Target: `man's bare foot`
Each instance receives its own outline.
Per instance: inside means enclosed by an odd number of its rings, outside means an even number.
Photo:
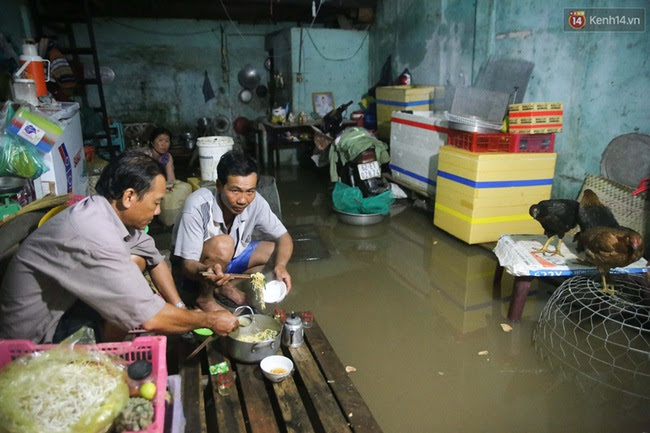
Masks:
[[[220,294],[228,298],[234,302],[238,305],[244,305],[246,302],[246,295],[232,284],[231,283],[227,283],[216,289]]]
[[[224,310],[226,309],[217,303],[213,296],[208,297],[197,297],[196,303],[200,309],[207,312]]]

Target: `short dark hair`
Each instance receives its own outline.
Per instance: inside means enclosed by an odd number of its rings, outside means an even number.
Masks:
[[[153,145],[155,138],[162,134],[164,134],[168,136],[171,142],[172,136],[171,132],[166,128],[164,127],[155,127],[152,131],[150,137],[150,145]]]
[[[109,200],[116,200],[121,198],[125,190],[132,188],[136,191],[140,198],[149,191],[153,183],[154,178],[159,175],[163,175],[166,180],[166,171],[164,166],[154,159],[140,151],[134,150],[130,150],[119,155],[111,161],[103,170],[97,183],[95,188],[97,193]]]
[[[231,150],[222,155],[217,166],[217,178],[221,185],[225,185],[228,180],[228,176],[234,175],[237,176],[247,176],[253,173],[257,174],[259,179],[259,169],[257,161],[249,155],[239,150]]]

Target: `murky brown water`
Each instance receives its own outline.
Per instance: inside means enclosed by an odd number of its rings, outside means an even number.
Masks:
[[[326,177],[295,169],[283,169],[277,177],[284,221],[288,226],[314,224],[332,256],[326,259],[289,264],[295,288],[280,306],[287,310],[311,309],[343,363],[357,368],[351,377],[385,433],[434,432],[533,432],[546,433],[569,432],[650,432],[650,401],[631,397],[587,379],[566,378],[536,354],[532,338],[537,319],[553,287],[535,282],[531,288],[537,292],[526,302],[523,320],[508,334],[499,325],[505,322],[512,279],[505,275],[500,292],[493,293],[492,283],[495,261],[493,254],[477,246],[468,246],[434,227],[431,214],[406,204],[385,222],[372,227],[356,227],[340,223],[329,209]]]

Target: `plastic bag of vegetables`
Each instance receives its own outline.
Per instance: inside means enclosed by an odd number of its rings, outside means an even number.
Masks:
[[[37,150],[35,146],[22,140],[15,135],[3,133],[0,139],[0,176],[16,176],[35,179],[39,177],[44,173],[50,168],[45,164],[41,153]]]
[[[0,432],[5,433],[103,433],[109,430],[114,420],[126,405],[129,398],[128,387],[124,379],[124,369],[105,353],[84,348],[75,348],[67,340],[56,348],[16,359],[0,371]]]

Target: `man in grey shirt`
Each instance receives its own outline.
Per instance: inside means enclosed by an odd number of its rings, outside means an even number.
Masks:
[[[232,150],[223,155],[217,167],[217,184],[215,193],[202,187],[187,198],[178,221],[173,230],[172,241],[173,266],[179,268],[183,278],[183,289],[198,290],[197,305],[206,312],[223,309],[214,299],[215,290],[241,306],[245,301],[245,295],[232,284],[230,273],[252,273],[262,271],[267,264],[272,264],[275,278],[286,283],[288,292],[291,288],[291,277],[286,267],[294,249],[291,236],[262,196],[256,193],[258,178],[258,165],[254,159],[240,151]],[[272,241],[252,240],[255,229],[270,237]],[[200,273],[212,270],[213,275],[208,276]]]
[[[7,268],[0,290],[0,338],[29,339],[38,343],[58,342],[83,325],[90,325],[96,332],[98,341],[112,341],[129,329],[140,326],[148,331],[164,333],[179,333],[202,327],[210,328],[219,335],[225,335],[238,327],[237,319],[228,312],[189,311],[182,306],[168,267],[155,247],[153,239],[142,231],[160,211],[160,203],[166,192],[164,167],[150,157],[138,152],[127,152],[114,159],[102,173],[96,187],[98,194],[89,197],[55,216],[25,240]],[[141,271],[143,265],[148,267],[154,282],[168,302],[153,293]],[[132,255],[139,257],[134,264]]]

